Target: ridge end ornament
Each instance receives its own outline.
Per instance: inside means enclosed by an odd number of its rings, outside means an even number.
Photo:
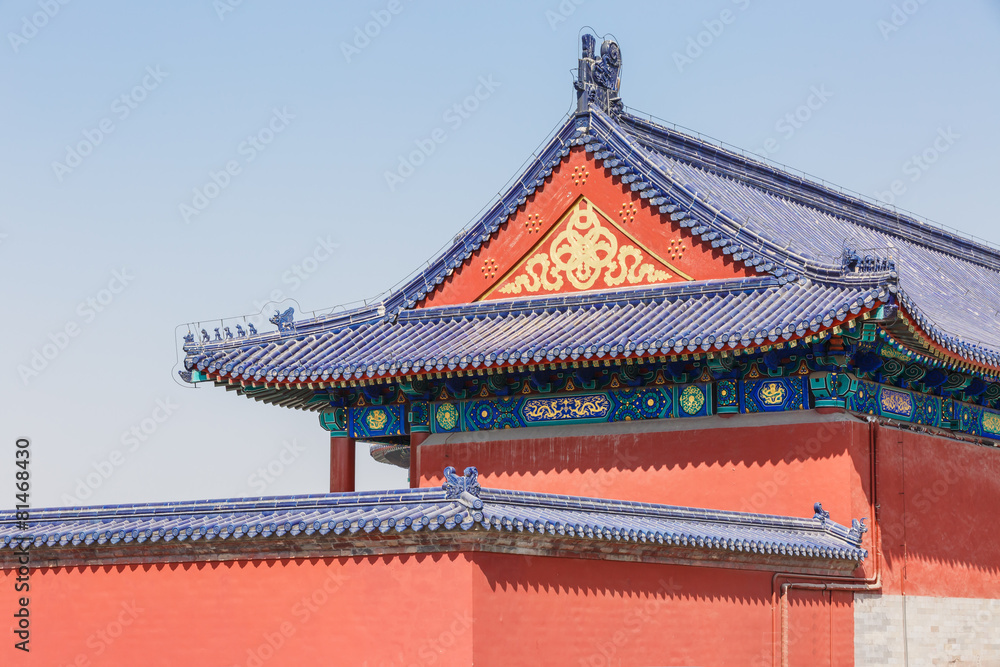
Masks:
[[[446,495],[446,499],[457,499],[461,497],[464,492],[469,494],[478,498],[481,491],[481,486],[478,480],[478,469],[475,467],[467,467],[464,471],[464,476],[459,476],[453,466],[449,466],[444,469],[445,483],[441,486]]]
[[[584,34],[581,39],[582,52],[579,60],[577,78],[575,85],[577,92],[577,113],[587,113],[592,104],[606,113],[616,116],[624,113],[624,106],[619,95],[622,61],[620,49],[616,41],[608,38],[602,42],[599,56],[595,54],[596,38],[590,34]]]

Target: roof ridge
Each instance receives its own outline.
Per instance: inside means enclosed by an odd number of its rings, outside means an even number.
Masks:
[[[722,281],[709,280],[591,291],[551,296],[530,296],[508,299],[426,307],[400,313],[400,319],[412,320],[458,316],[468,317],[480,314],[496,314],[529,311],[564,309],[586,306],[634,305],[634,303],[709,294],[736,292],[749,292],[767,288],[779,287],[777,280],[769,276],[737,278]]]
[[[113,518],[202,514],[213,514],[236,511],[258,510],[314,509],[383,503],[390,500],[397,503],[424,502],[445,499],[444,491],[439,487],[388,490],[327,494],[320,494],[178,501],[92,506],[39,508],[31,510],[32,520],[79,519],[96,520],[104,518]],[[17,522],[15,510],[0,510],[0,526]]]
[[[484,504],[484,512],[495,512],[495,505],[508,505],[541,506],[549,509],[602,514],[619,517],[628,516],[711,523],[722,522],[747,526],[762,530],[798,530],[833,535],[851,542],[860,547],[862,535],[867,530],[864,519],[852,521],[852,525],[848,527],[831,520],[828,513],[822,511],[821,503],[814,504],[814,515],[810,517],[797,517],[679,506],[633,501],[550,494],[526,491],[497,489],[482,489],[479,495]]]
[[[13,549],[25,545],[70,547],[152,541],[184,541],[311,534],[417,530],[494,528],[611,540],[629,539],[667,544],[734,550],[769,548],[794,555],[861,560],[868,554],[861,548],[864,521],[853,521],[851,529],[831,521],[818,502],[811,518],[781,516],[512,490],[481,489],[476,467],[467,467],[461,476],[451,466],[444,470],[445,483],[440,487],[308,496],[282,496],[233,502],[202,501],[97,507],[98,512],[74,510],[40,510],[27,529],[8,521],[0,522],[0,549]],[[817,543],[820,535],[836,542]],[[138,506],[147,512],[128,512]],[[302,504],[303,498],[318,502]],[[643,518],[654,523],[636,523]]]
[[[351,309],[336,311],[341,306],[332,306],[327,314],[296,322],[289,319],[286,325],[294,332],[304,334],[313,333],[311,329],[299,332],[300,327],[314,325],[318,331],[325,331],[324,322],[347,320],[348,325],[359,325],[394,317],[398,312],[411,310],[457,269],[497,231],[535,192],[543,189],[548,176],[569,154],[575,139],[582,131],[586,120],[567,113],[522,166],[518,175],[510,179],[491,203],[483,207],[469,223],[421,267],[387,290]],[[220,349],[231,346],[234,350],[247,344],[284,340],[288,332],[283,329],[254,335],[223,338],[216,328],[216,339],[212,340],[199,322],[188,322],[184,348],[195,349],[221,343]],[[200,328],[203,335],[199,345],[195,343],[195,334]],[[209,320],[224,327],[229,321]]]
[[[800,527],[822,529],[813,523],[815,517],[796,517],[735,511],[662,504],[639,501],[597,498],[582,496],[575,496],[518,490],[483,488],[481,496],[484,502],[503,504],[523,504],[527,501],[536,504],[540,503],[552,506],[575,506],[580,510],[592,505],[592,511],[602,513],[624,513],[652,515],[672,514],[695,520],[712,520],[712,517],[732,517],[745,520],[753,525],[751,518],[778,523],[783,522],[793,522]]]

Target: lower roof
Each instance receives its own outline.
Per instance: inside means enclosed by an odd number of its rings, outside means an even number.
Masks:
[[[476,468],[467,468],[464,477],[447,468],[443,487],[355,493],[36,510],[31,512],[30,526],[19,526],[14,511],[0,512],[0,564],[15,564],[18,552],[30,549],[33,566],[155,561],[252,559],[276,552],[290,557],[384,553],[415,546],[424,551],[513,550],[545,544],[567,557],[594,551],[608,557],[628,558],[629,549],[642,548],[645,558],[754,561],[786,561],[819,568],[852,569],[868,556],[860,545],[865,523],[856,521],[851,530],[832,521],[817,503],[813,518],[797,518],[480,488]]]

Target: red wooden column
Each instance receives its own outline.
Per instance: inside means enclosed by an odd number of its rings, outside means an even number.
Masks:
[[[429,437],[430,433],[422,432],[410,433],[410,462],[409,466],[410,488],[419,488],[419,446]]]
[[[356,455],[355,451],[355,439],[345,436],[331,435],[330,442],[330,493],[351,492],[355,490]]]

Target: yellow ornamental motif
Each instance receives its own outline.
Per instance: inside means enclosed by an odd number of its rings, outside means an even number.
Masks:
[[[987,432],[996,435],[1000,435],[1000,415],[994,413],[984,412],[983,417],[983,429]]]
[[[537,293],[541,290],[554,291],[562,289],[567,281],[577,290],[585,290],[594,287],[616,287],[626,283],[633,285],[673,280],[675,275],[657,269],[653,264],[643,263],[644,256],[640,249],[631,245],[621,245],[613,232],[603,225],[597,212],[588,207],[588,202],[583,201],[570,212],[567,227],[554,237],[547,251],[535,254],[525,262],[522,273],[498,289],[501,294]]]
[[[705,403],[705,398],[701,389],[693,386],[688,386],[682,393],[680,397],[680,404],[685,413],[689,415],[695,415],[701,410]]]
[[[459,414],[458,410],[453,404],[441,404],[436,411],[436,420],[439,427],[445,430],[450,430],[455,428],[458,422]]]
[[[641,264],[643,257],[641,251],[630,245],[625,245],[619,250],[617,262],[612,262],[609,266],[609,270],[604,277],[604,282],[611,288],[627,282],[633,285],[645,282],[653,283],[672,279],[672,274],[658,270],[651,264]]]
[[[606,396],[600,395],[546,399],[531,399],[526,401],[522,411],[527,422],[549,421],[565,419],[576,419],[604,417],[610,409],[610,401]]]
[[[881,394],[881,406],[883,411],[902,416],[910,416],[913,406],[912,396],[908,394],[887,390],[883,390]]]
[[[384,410],[374,410],[369,412],[366,418],[366,423],[371,431],[378,431],[383,429],[386,425],[388,421],[388,418]]]
[[[565,273],[566,277],[575,288],[583,290],[592,287],[604,268],[611,264],[618,248],[618,242],[615,236],[602,226],[595,212],[580,208],[570,220],[568,227],[553,239],[549,252],[554,271]]]
[[[773,382],[762,385],[759,395],[764,405],[771,406],[777,406],[783,404],[787,395],[787,389],[781,382]]]
[[[551,266],[548,255],[542,253],[534,256],[527,261],[524,268],[524,274],[518,276],[511,282],[503,286],[499,291],[504,294],[519,294],[524,290],[533,294],[543,288],[547,291],[553,291],[561,289],[564,283],[563,278],[557,274],[551,275]]]
[[[907,362],[911,361],[911,356],[902,353],[887,345],[881,349],[881,355],[885,358],[900,360],[900,361]]]

